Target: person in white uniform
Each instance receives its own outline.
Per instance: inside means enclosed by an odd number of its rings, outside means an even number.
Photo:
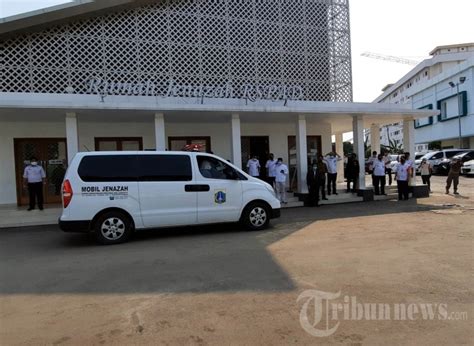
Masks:
[[[286,183],[287,177],[289,173],[287,165],[283,164],[283,159],[278,157],[277,162],[275,167],[276,169],[275,185],[276,187],[276,195],[277,199],[279,199],[281,203],[286,204],[287,204],[286,191]]]
[[[381,195],[379,194],[385,195],[385,186],[386,182],[385,175],[385,163],[383,159],[383,155],[379,154],[377,158],[373,163],[374,186],[375,195]]]
[[[331,186],[332,188],[332,192],[335,196],[336,195],[338,194],[336,189],[337,173],[337,162],[341,160],[342,160],[341,156],[335,152],[330,152],[325,156],[324,161],[326,162],[327,166],[328,174],[327,172],[328,177],[327,182],[327,194],[331,196]]]
[[[277,162],[278,161],[274,159],[274,156],[271,152],[265,166],[267,170],[267,182],[273,187],[275,186],[275,182],[276,172],[275,167]]]
[[[255,155],[247,162],[247,164],[248,174],[254,177],[259,177],[260,173],[260,166],[261,168],[259,161]]]
[[[24,186],[28,187],[29,195],[29,207],[28,211],[35,209],[35,205],[37,201],[39,210],[43,210],[43,185],[47,183],[45,180],[46,176],[45,172],[42,166],[38,164],[38,160],[34,157],[30,160],[30,164],[25,168],[23,176],[24,180]]]

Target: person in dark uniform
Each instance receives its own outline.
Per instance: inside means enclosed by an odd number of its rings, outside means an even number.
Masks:
[[[352,153],[348,159],[348,160],[346,168],[347,188],[346,192],[350,192],[354,193],[356,192],[357,184],[360,173],[360,166],[355,153]],[[352,190],[351,187],[351,182],[352,184]]]
[[[321,190],[322,200],[327,200],[325,191],[326,175],[328,171],[327,166],[324,160],[322,155],[319,155],[318,158],[316,165],[317,167],[317,176],[318,194],[319,196],[319,189]]]
[[[314,160],[312,165],[309,167],[306,180],[308,188],[309,194],[309,200],[310,198],[309,204],[312,206],[319,206],[319,186],[317,168],[317,164],[316,160]]]
[[[45,180],[46,176],[45,172],[42,166],[38,164],[38,159],[34,157],[30,159],[30,164],[25,168],[23,176],[24,182],[25,187],[28,187],[29,195],[29,207],[28,211],[35,209],[35,205],[37,201],[39,210],[43,210],[43,185],[47,183]]]

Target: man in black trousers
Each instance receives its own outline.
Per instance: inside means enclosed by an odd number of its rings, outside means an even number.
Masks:
[[[36,156],[30,159],[30,164],[25,168],[23,176],[24,180],[24,185],[28,187],[29,195],[29,207],[28,211],[35,209],[36,200],[37,202],[39,210],[43,210],[43,185],[46,184],[45,178],[46,178],[45,172],[41,165],[39,165]]]
[[[312,206],[319,206],[319,183],[318,178],[317,165],[316,161],[313,161],[313,164],[309,167],[306,180],[309,192],[309,196],[310,202],[308,203]]]

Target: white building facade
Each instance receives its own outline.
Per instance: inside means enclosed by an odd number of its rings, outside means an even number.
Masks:
[[[307,192],[305,180],[308,160],[331,151],[331,136],[335,134],[337,150],[342,153],[342,133],[354,131],[355,149],[363,163],[363,129],[374,123],[382,124],[403,121],[408,124],[415,119],[436,114],[431,110],[412,110],[409,106],[362,104],[352,103],[349,10],[348,0],[281,1],[269,2],[247,1],[149,1],[117,0],[106,3],[78,2],[5,20],[0,25],[0,42],[4,57],[0,64],[0,160],[0,204],[27,204],[27,192],[21,185],[23,169],[35,155],[47,171],[46,203],[60,202],[60,184],[67,164],[78,151],[95,150],[181,150],[188,145],[197,145],[202,151],[211,151],[244,168],[250,155],[258,155],[263,165],[270,152],[290,164],[291,172],[288,187],[303,194]],[[406,146],[414,146],[413,130],[407,125]],[[361,175],[359,188],[364,189],[365,181]],[[342,163],[339,168],[342,178]]]
[[[432,109],[440,111],[439,115],[416,120],[414,124],[415,128],[415,151],[426,151],[430,142],[441,142],[441,148],[474,148],[474,43],[436,47],[430,54],[432,58],[423,61],[397,82],[384,88],[383,93],[374,102],[380,103],[409,104],[415,109]],[[389,145],[388,136],[399,143],[403,142],[403,131],[400,124],[393,124],[388,128],[380,128],[380,140],[383,145]],[[458,142],[461,136],[461,144]]]

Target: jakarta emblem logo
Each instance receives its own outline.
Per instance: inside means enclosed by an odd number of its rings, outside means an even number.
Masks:
[[[226,202],[226,195],[225,191],[221,190],[217,190],[214,195],[215,203],[220,204],[222,204]]]

